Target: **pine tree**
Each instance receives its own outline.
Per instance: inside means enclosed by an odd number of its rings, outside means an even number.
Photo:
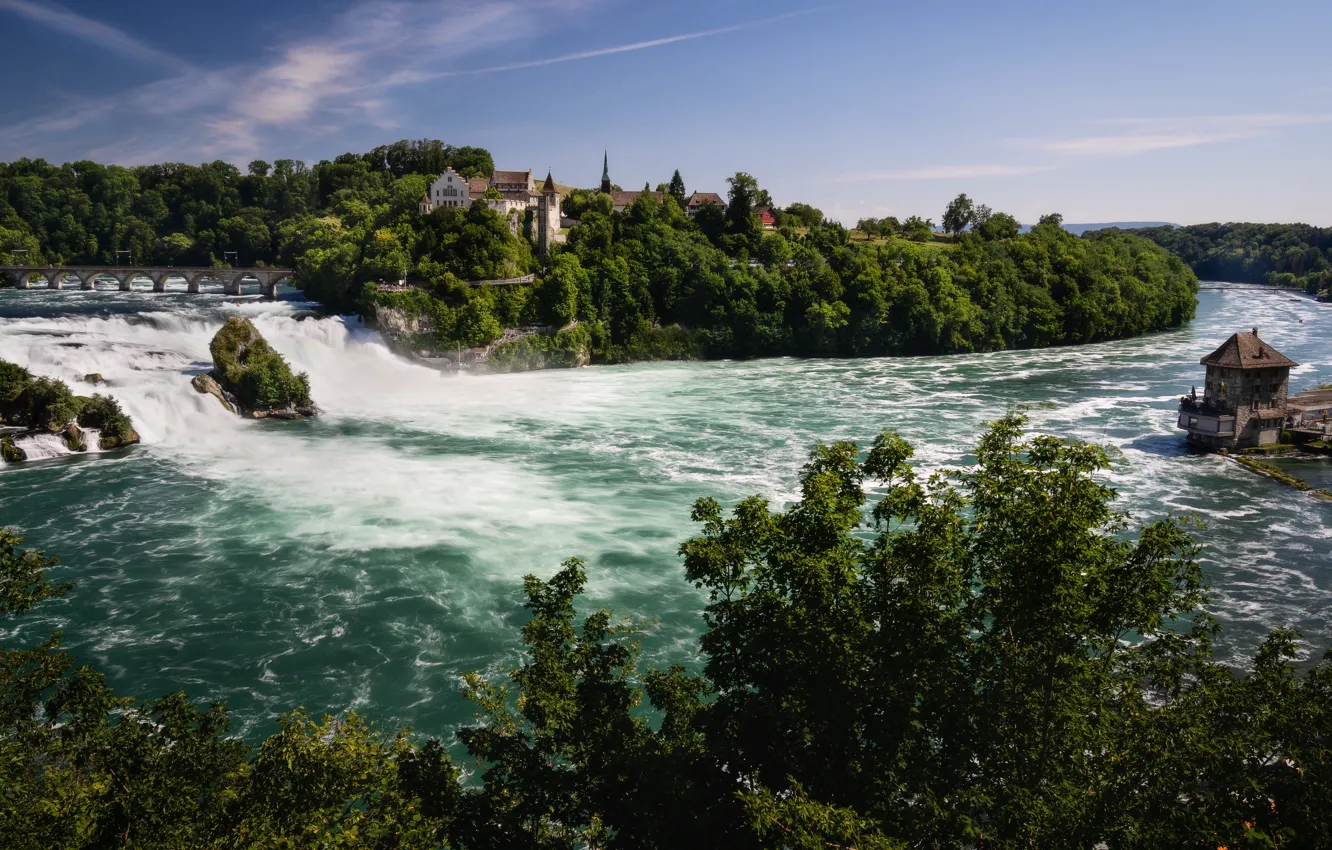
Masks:
[[[686,199],[686,188],[683,180],[677,168],[673,174],[667,192],[677,199],[683,209]]]

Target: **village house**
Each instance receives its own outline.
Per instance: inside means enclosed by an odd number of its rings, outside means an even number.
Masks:
[[[754,214],[760,219],[761,225],[764,230],[775,230],[777,226],[777,219],[771,209],[764,207],[760,207],[753,210]]]
[[[615,212],[622,213],[631,206],[645,192],[641,191],[613,191],[609,193],[613,202]],[[657,203],[663,202],[665,193],[656,190],[656,192],[646,192],[655,198]]]
[[[1207,367],[1203,397],[1199,399],[1195,389],[1180,401],[1178,427],[1188,432],[1189,443],[1211,449],[1234,449],[1277,444],[1288,414],[1289,370],[1298,365],[1260,339],[1255,327],[1251,333],[1236,333],[1212,353],[1199,362]]]
[[[608,164],[608,153],[603,157],[603,170],[600,186],[600,193],[611,196],[615,213],[622,213],[631,206],[643,192],[639,191],[620,191],[614,189],[610,178]],[[691,218],[697,214],[698,209],[707,204],[714,204],[725,209],[726,202],[719,194],[706,192],[695,192],[685,201],[684,212]],[[664,200],[665,193],[660,191],[650,192],[659,204]],[[767,215],[771,218],[771,212],[767,210]],[[771,223],[775,227],[775,217]]]
[[[692,218],[697,215],[698,211],[702,206],[710,204],[716,205],[724,208],[726,204],[725,200],[718,194],[709,192],[694,192],[686,202],[685,213]]]

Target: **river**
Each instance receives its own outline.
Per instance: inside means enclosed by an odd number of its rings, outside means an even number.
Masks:
[[[866,443],[888,426],[910,438],[927,468],[963,462],[984,423],[1015,407],[1028,407],[1035,431],[1111,444],[1122,453],[1109,476],[1138,520],[1195,511],[1207,524],[1200,534],[1225,656],[1245,655],[1272,626],[1297,625],[1320,647],[1332,643],[1332,506],[1248,472],[1225,458],[1189,454],[1174,424],[1176,399],[1203,378],[1198,360],[1235,331],[1258,326],[1263,337],[1296,361],[1293,389],[1332,379],[1332,307],[1289,292],[1205,283],[1196,320],[1183,329],[1133,340],[1074,348],[928,358],[661,363],[498,376],[447,376],[396,358],[354,319],[317,317],[296,299],[272,302],[180,293],[0,291],[0,357],[92,392],[81,376],[99,371],[132,417],[145,442],[139,448],[0,466],[0,524],[16,527],[31,545],[62,558],[54,577],[76,583],[74,592],[25,621],[17,638],[33,641],[59,627],[76,658],[106,672],[118,692],[150,698],[181,687],[200,700],[226,699],[247,737],[268,733],[275,714],[300,704],[315,714],[353,708],[383,723],[440,735],[472,715],[458,688],[461,672],[504,670],[517,660],[523,575],[549,576],[566,557],[582,556],[590,567],[588,603],[653,619],[643,646],[650,662],[695,661],[701,594],[685,582],[676,548],[691,533],[690,504],[704,494],[729,502],[755,492],[779,502],[793,498],[799,466],[814,442],[848,438]],[[244,422],[189,387],[189,375],[209,367],[208,341],[227,315],[246,315],[310,380],[325,417],[297,423]],[[1310,479],[1329,480],[1327,461],[1302,461]]]

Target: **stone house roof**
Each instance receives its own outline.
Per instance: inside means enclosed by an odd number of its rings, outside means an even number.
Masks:
[[[719,194],[708,192],[695,192],[689,198],[686,205],[687,209],[694,209],[705,204],[714,204],[725,207],[726,203]]]
[[[526,171],[507,171],[495,170],[490,179],[490,185],[504,184],[515,185],[513,184],[528,186],[532,185],[532,173],[530,170]]]
[[[1235,333],[1216,350],[1200,361],[1202,365],[1236,369],[1288,368],[1299,365],[1259,339],[1257,327],[1250,333]]]
[[[643,192],[641,191],[615,191],[610,193],[615,207],[627,207],[633,204]],[[650,192],[659,203],[663,200],[664,192]]]
[[[489,178],[481,176],[470,178],[469,183],[469,194],[471,199],[475,200],[483,197],[490,184]]]
[[[548,174],[540,191],[544,194],[549,194],[551,193],[558,194],[558,190],[550,172]]]

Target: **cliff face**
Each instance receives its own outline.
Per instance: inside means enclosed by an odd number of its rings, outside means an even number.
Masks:
[[[316,415],[318,411],[311,398],[308,376],[304,373],[293,373],[285,358],[272,348],[248,319],[231,316],[209,344],[215,368],[207,375],[195,376],[191,383],[196,391],[213,395],[229,410],[251,418],[302,418]]]
[[[585,366],[590,363],[591,340],[586,330],[574,325],[563,329],[535,326],[504,329],[499,338],[484,346],[462,346],[441,343],[439,330],[426,314],[409,311],[400,307],[378,305],[370,324],[381,334],[389,348],[401,356],[439,368],[455,370],[510,372]]]

